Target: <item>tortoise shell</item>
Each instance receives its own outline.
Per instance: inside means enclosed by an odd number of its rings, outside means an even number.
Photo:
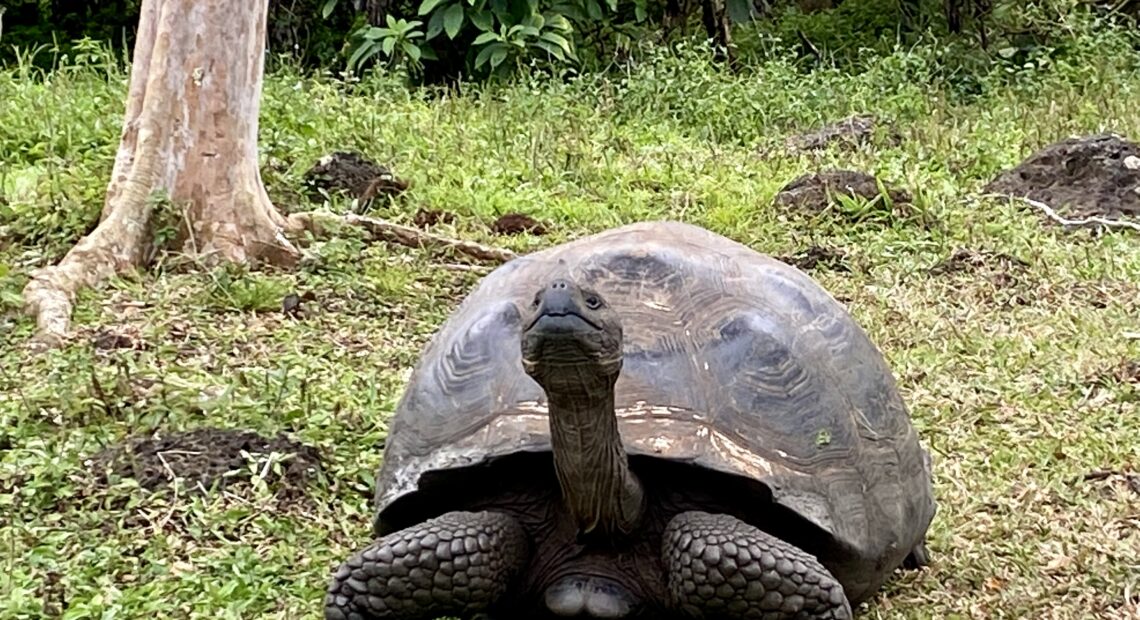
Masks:
[[[519,316],[541,285],[555,275],[567,275],[599,292],[622,318],[625,360],[614,390],[620,432],[628,453],[681,462],[758,481],[770,488],[773,499],[824,530],[855,555],[880,565],[875,572],[889,572],[921,541],[934,512],[928,455],[921,447],[886,361],[859,325],[834,298],[802,271],[700,227],[675,222],[644,222],[615,228],[512,260],[486,276],[432,338],[414,370],[390,426],[376,492],[377,532],[393,504],[420,491],[424,474],[474,466],[514,453],[551,450],[544,391],[522,370]]]

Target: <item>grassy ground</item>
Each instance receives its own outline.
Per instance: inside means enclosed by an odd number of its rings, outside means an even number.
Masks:
[[[622,77],[557,83],[540,80],[440,99],[411,94],[382,77],[349,88],[279,70],[267,78],[262,114],[263,171],[272,195],[283,208],[301,209],[300,175],[317,157],[333,149],[359,149],[415,183],[408,197],[378,214],[406,223],[419,207],[453,211],[458,219],[436,231],[527,251],[624,222],[667,217],[698,223],[771,254],[790,255],[815,247],[842,253],[845,269],[820,266],[810,272],[849,307],[890,359],[921,435],[934,453],[939,512],[930,532],[931,568],[901,575],[862,610],[865,618],[1136,618],[1140,601],[1140,494],[1134,472],[1140,463],[1140,339],[1140,242],[1135,235],[1064,232],[1010,203],[973,197],[988,180],[1037,148],[1070,134],[1109,130],[1140,138],[1140,72],[1126,51],[1089,39],[1083,60],[963,75],[946,72],[933,46],[869,58],[858,70],[802,72],[778,57],[735,77],[712,70],[698,53],[651,57]],[[95,221],[119,131],[125,81],[122,67],[93,57],[88,65],[33,79],[15,69],[0,74],[0,153],[5,153],[0,233],[0,618],[145,618],[173,613],[212,618],[315,618],[330,569],[369,536],[371,488],[389,416],[420,348],[479,275],[448,268],[458,257],[379,244],[352,233],[311,247],[314,257],[295,271],[250,273],[237,269],[201,270],[167,254],[149,271],[82,294],[76,312],[76,343],[64,350],[36,357],[22,347],[33,326],[15,310],[28,268],[53,262]],[[253,456],[237,484],[203,495],[189,482],[155,493],[116,475],[104,486],[92,456],[130,435],[204,427],[239,428],[286,436],[319,449],[323,465],[300,494],[276,457]],[[871,207],[812,215],[772,206],[773,194],[798,174],[834,165],[865,170],[916,195],[910,214]],[[789,154],[779,148],[785,137],[855,112],[876,113],[883,124],[867,146],[815,155]],[[486,225],[507,211],[522,211],[549,224],[547,236],[494,237]],[[313,293],[301,319],[280,313],[281,298],[289,292]]]

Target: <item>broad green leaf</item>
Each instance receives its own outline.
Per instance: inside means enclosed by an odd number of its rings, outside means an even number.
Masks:
[[[532,27],[536,29],[541,30],[545,24],[545,19],[541,13],[534,13],[526,18],[523,22],[524,26]]]
[[[635,0],[635,18],[638,22],[642,22],[646,20],[647,16],[647,0]]]
[[[424,46],[419,48],[421,52],[422,58],[425,60],[438,60],[438,56],[435,52],[433,48],[429,46]]]
[[[421,57],[421,51],[419,47],[410,41],[404,41],[401,46],[407,55],[414,61],[418,62]]]
[[[488,42],[499,39],[500,37],[497,33],[491,32],[483,32],[473,41],[472,45],[477,46],[481,45]]]
[[[564,62],[566,58],[562,49],[558,46],[547,41],[539,40],[534,43],[534,45],[546,51],[553,56]]]
[[[563,14],[554,14],[552,15],[548,15],[545,20],[547,25],[548,25],[552,28],[568,32],[572,30],[572,26],[569,20]]]
[[[474,68],[478,69],[489,60],[490,56],[503,44],[500,43],[492,43],[481,50],[476,58]]]
[[[491,64],[492,68],[495,68],[504,61],[507,55],[507,47],[499,47],[492,52],[491,59]]]
[[[418,10],[418,15],[426,15],[434,9],[443,2],[446,0],[424,0],[420,6]]]
[[[595,0],[586,0],[587,15],[594,20],[601,20],[603,16],[601,5]]]
[[[442,32],[444,23],[444,12],[440,11],[435,11],[429,20],[425,40],[431,40]]]
[[[366,43],[359,46],[350,57],[348,60],[348,65],[351,70],[356,71],[358,68],[360,63],[374,55],[379,48],[374,43]]]
[[[383,52],[390,57],[394,48],[397,38],[395,37],[390,37],[383,40],[382,45]]]
[[[464,9],[462,4],[456,3],[449,6],[444,12],[444,29],[450,39],[454,39],[457,35],[463,23],[464,17]]]
[[[491,31],[493,27],[494,15],[489,11],[482,10],[473,12],[469,16],[469,18],[474,25],[480,30],[486,32]]]
[[[327,19],[334,9],[339,0],[327,0],[322,7],[321,13],[323,19]]]
[[[510,14],[508,0],[491,0],[491,9],[494,15],[498,18],[501,23],[505,23],[509,20]]]
[[[570,43],[566,38],[559,34],[547,31],[541,34],[541,39],[548,41],[558,46],[568,54],[572,54],[572,48]]]

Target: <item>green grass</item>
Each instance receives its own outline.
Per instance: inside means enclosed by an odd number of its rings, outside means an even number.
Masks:
[[[300,210],[300,175],[318,156],[335,149],[359,149],[414,182],[408,197],[378,214],[405,223],[421,207],[454,211],[458,220],[437,230],[525,252],[625,222],[667,217],[697,223],[771,254],[788,255],[814,245],[843,250],[851,272],[817,269],[811,274],[853,311],[894,367],[919,432],[934,454],[939,511],[930,531],[931,568],[902,574],[862,610],[864,618],[1129,618],[1140,603],[1140,497],[1120,476],[1082,482],[1090,471],[1134,471],[1140,463],[1140,385],[1126,365],[1139,359],[1140,237],[1123,232],[1098,236],[1061,230],[1010,203],[973,198],[987,181],[1039,147],[1072,134],[1109,130],[1140,139],[1140,65],[1118,32],[1079,39],[1070,58],[1014,73],[1007,65],[952,75],[934,45],[869,57],[857,69],[804,71],[778,56],[737,75],[717,71],[697,52],[651,54],[625,75],[560,82],[537,79],[438,98],[409,92],[394,78],[375,77],[349,87],[284,71],[266,77],[261,124],[262,170],[271,195],[283,209]],[[315,257],[293,272],[191,269],[166,255],[148,272],[117,279],[78,297],[74,345],[38,356],[23,347],[34,325],[16,310],[28,269],[54,262],[94,222],[102,203],[121,120],[126,71],[113,63],[38,76],[0,71],[0,187],[0,586],[0,618],[94,618],[144,618],[172,614],[214,618],[316,618],[329,570],[369,537],[372,484],[388,419],[419,350],[479,275],[446,268],[457,257],[376,243],[352,233],[309,247]],[[281,432],[320,449],[326,466],[305,499],[282,500],[272,485],[250,484],[204,495],[189,492],[147,493],[125,478],[105,489],[94,484],[87,458],[131,434],[205,426]],[[881,217],[855,222],[834,212],[811,216],[771,206],[774,193],[797,175],[828,165],[862,169],[913,192],[919,217]],[[855,112],[877,114],[883,125],[866,147],[792,156],[779,148],[785,137]],[[519,210],[550,224],[547,237],[494,237],[486,226],[495,216]],[[996,258],[977,268],[937,275],[928,272],[961,248],[1008,254],[1028,264],[1007,270]],[[313,293],[300,320],[275,311],[284,293]],[[135,348],[99,349],[92,344],[105,331],[124,335]]]

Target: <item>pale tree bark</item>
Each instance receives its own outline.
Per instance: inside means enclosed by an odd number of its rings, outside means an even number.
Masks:
[[[62,343],[68,334],[74,296],[80,289],[145,264],[151,249],[155,197],[165,195],[177,208],[185,210],[177,243],[185,250],[211,261],[291,263],[299,253],[283,234],[289,223],[272,205],[263,186],[257,159],[258,116],[264,65],[267,0],[143,0],[121,138],[98,227],[81,241],[56,265],[35,271],[24,291],[26,310],[37,317],[37,342],[50,345]]]

